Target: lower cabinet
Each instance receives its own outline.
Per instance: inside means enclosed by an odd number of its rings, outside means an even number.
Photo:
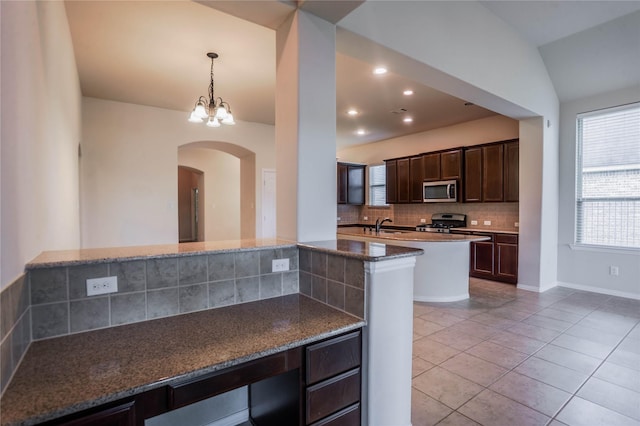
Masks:
[[[83,426],[143,426],[146,419],[189,405],[243,386],[248,386],[250,421],[255,426],[267,425],[360,426],[361,376],[361,330],[352,332],[309,345],[295,348],[181,382],[147,391],[130,397],[44,423],[48,425]]]
[[[480,278],[516,284],[518,279],[518,235],[508,234],[477,232],[470,233],[476,235],[487,236],[491,240],[476,242],[470,243],[470,276]]]

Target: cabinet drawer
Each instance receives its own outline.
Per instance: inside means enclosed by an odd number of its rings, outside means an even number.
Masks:
[[[495,241],[496,243],[517,244],[518,242],[518,237],[517,235],[505,234],[496,234],[495,237]]]
[[[312,423],[355,403],[360,401],[360,367],[308,388],[306,392],[306,419],[307,423]]]
[[[306,381],[307,385],[311,385],[320,381],[351,369],[360,366],[361,362],[361,344],[360,331],[359,331],[306,347]]]
[[[359,403],[338,412],[317,422],[312,424],[311,426],[360,426],[361,419],[360,418],[360,405]]]

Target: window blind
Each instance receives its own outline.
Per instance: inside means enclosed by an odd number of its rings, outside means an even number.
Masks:
[[[386,169],[385,165],[369,166],[369,205],[376,206],[381,206],[386,205]]]
[[[610,246],[626,248],[640,248],[640,102],[628,105],[581,114],[577,118],[576,229],[576,244]]]

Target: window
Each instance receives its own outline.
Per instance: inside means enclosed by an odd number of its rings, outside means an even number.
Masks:
[[[386,168],[384,164],[382,165],[369,166],[369,205],[374,206],[386,206]]]
[[[633,104],[578,115],[577,122],[576,229],[576,244],[610,246],[625,248],[640,248],[640,103]]]

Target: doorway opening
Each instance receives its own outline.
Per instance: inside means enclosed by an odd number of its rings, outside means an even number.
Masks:
[[[196,169],[184,166],[178,166],[178,217],[179,243],[202,241],[204,240],[204,217],[203,213],[204,199],[204,173]]]

